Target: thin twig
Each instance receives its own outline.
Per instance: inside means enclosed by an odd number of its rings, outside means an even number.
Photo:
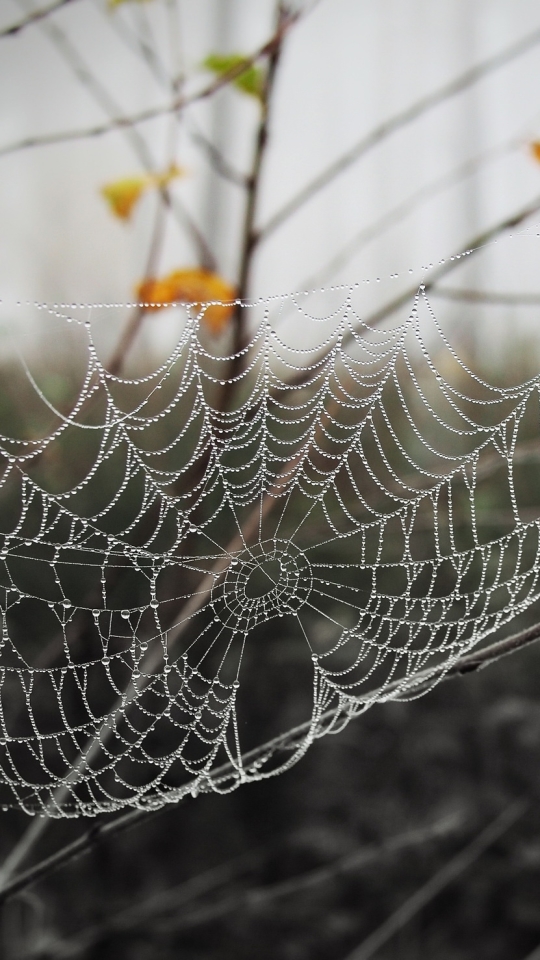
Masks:
[[[445,818],[427,827],[419,828],[394,837],[382,844],[362,848],[326,866],[274,884],[248,890],[235,894],[215,904],[206,905],[180,917],[173,917],[171,925],[167,927],[176,931],[189,929],[222,917],[234,911],[257,910],[266,909],[278,900],[298,894],[380,862],[384,858],[419,845],[425,844],[438,837],[445,836],[462,826],[462,819],[458,816]]]
[[[459,289],[443,288],[436,286],[431,288],[431,295],[457,301],[471,302],[501,305],[532,306],[536,306],[540,304],[540,294],[529,294],[495,293],[469,289]]]
[[[127,29],[114,18],[111,23],[118,36],[131,52],[141,56],[153,76],[162,87],[170,88],[170,79],[167,74],[166,68],[154,49],[149,45],[146,38]],[[220,150],[198,130],[192,119],[188,133],[191,139],[204,153],[215,171],[224,179],[245,189],[249,181],[247,176],[234,168],[222,154]],[[105,11],[100,1],[97,0],[97,9],[105,15]],[[110,21],[110,17],[106,18]]]
[[[199,131],[192,126],[192,129],[188,130],[189,136],[196,145],[203,150],[213,169],[224,179],[244,189],[250,185],[250,178],[245,174],[235,169],[223,155],[220,150]]]
[[[518,211],[481,232],[464,248],[452,256],[445,258],[444,262],[432,270],[422,285],[422,289],[426,293],[432,290],[441,278],[462,264],[465,258],[478,252],[502,234],[517,227],[540,210],[540,195],[538,195]],[[370,324],[377,324],[392,314],[415,296],[418,290],[418,286],[409,289],[388,304],[372,314],[366,322]]]
[[[16,35],[26,28],[40,21],[64,7],[75,1],[73,0],[58,0],[46,7],[41,8],[34,11],[24,18],[11,26],[0,30],[0,39]]]
[[[254,866],[260,854],[258,850],[251,850],[246,854],[237,857],[232,861],[226,862],[203,872],[171,888],[153,894],[145,900],[129,906],[101,923],[81,932],[74,940],[58,942],[57,946],[60,956],[64,958],[76,956],[102,939],[104,935],[131,931],[156,916],[166,914],[172,910],[176,911],[181,907],[213,891],[245,873]]]
[[[111,836],[160,811],[143,809],[132,811],[104,824],[100,824],[73,842],[10,881],[4,882],[0,890],[0,904],[11,896],[52,872],[60,866],[76,858],[87,851],[95,841],[96,832],[101,836]],[[424,683],[433,683],[434,678],[443,681],[478,670],[540,639],[540,623],[471,654],[458,658],[449,669],[442,666],[424,673]],[[265,753],[290,752],[294,745],[308,733],[311,723],[306,722],[244,754],[242,759],[246,767]],[[225,763],[208,776],[208,780],[222,780],[234,770],[231,763]],[[420,684],[413,686],[413,679],[408,685],[402,681],[399,685],[400,695],[418,692]],[[329,723],[345,709],[341,705],[326,712],[320,719]],[[45,817],[34,822],[41,824],[48,824]],[[192,792],[189,783],[185,792],[186,797]],[[391,693],[390,685],[384,690]],[[26,853],[32,848],[27,845]],[[376,700],[376,692],[371,697]],[[18,863],[24,858],[18,857]]]
[[[214,881],[222,874],[226,881],[231,875],[231,866],[225,864],[164,893],[155,894],[149,900],[131,907],[80,934],[71,940],[58,942],[58,955],[65,960],[79,955],[107,935],[130,932],[156,917],[171,914],[170,922],[165,923],[168,932],[184,931],[214,921],[234,912],[266,909],[280,899],[297,895],[361,870],[399,853],[450,835],[462,828],[464,819],[461,813],[443,817],[427,826],[415,828],[394,836],[382,843],[362,847],[326,865],[275,883],[243,890],[233,894],[179,913],[179,909],[217,885]]]
[[[483,231],[472,239],[467,246],[454,255],[446,258],[441,265],[431,270],[420,289],[417,284],[411,286],[363,320],[364,325],[373,327],[383,322],[404,306],[408,305],[417,298],[419,289],[425,293],[431,291],[441,278],[461,266],[466,258],[480,251],[488,244],[504,233],[518,226],[540,210],[540,194],[520,210]],[[321,366],[331,353],[332,345],[318,355],[312,362],[309,369],[298,373],[287,381],[288,388],[293,389],[308,382],[313,375],[313,370],[320,371]],[[356,334],[352,331],[344,336],[342,345],[346,346]],[[286,391],[280,390],[280,399],[286,395]]]
[[[170,90],[170,78],[163,62],[155,50],[148,43],[146,37],[142,36],[131,28],[126,21],[115,16],[111,17],[110,12],[106,10],[102,0],[94,0],[94,6],[96,10],[106,21],[107,25],[116,35],[129,51],[141,59],[149,69],[152,75],[165,90]]]
[[[346,960],[368,960],[423,908],[429,903],[443,890],[467,870],[483,853],[506,833],[526,812],[528,804],[520,799],[509,806],[460,852],[451,859],[411,896],[355,949],[347,955]]]
[[[393,226],[400,222],[409,214],[426,202],[445,190],[477,172],[486,164],[498,159],[522,145],[522,138],[512,138],[509,142],[483,152],[459,165],[448,173],[421,187],[374,222],[363,228],[338,250],[329,261],[313,274],[305,279],[298,287],[302,290],[310,290],[322,286],[339,270],[343,268],[362,248]]]
[[[144,321],[147,311],[145,307],[140,304],[133,309],[132,314],[123,330],[107,364],[108,371],[114,375],[118,375]],[[144,282],[157,273],[157,265],[162,247],[165,229],[165,222],[164,211],[171,208],[171,194],[164,189],[161,196],[163,203],[159,205],[156,211],[153,233],[150,244],[144,275]],[[171,126],[166,161],[164,169],[172,167],[176,150],[176,135],[179,116],[176,114],[171,117]],[[210,270],[214,265],[214,259],[202,234],[202,246],[199,246],[202,261]],[[154,63],[154,49],[146,41],[139,51],[147,62]],[[179,93],[182,83],[182,78],[179,74],[169,81],[173,93]]]
[[[40,26],[79,81],[108,116],[113,119],[118,118],[121,114],[121,109],[104,85],[83,59],[67,35],[55,24],[44,22]],[[158,192],[164,205],[172,211],[180,222],[188,231],[196,247],[201,264],[208,269],[215,269],[215,259],[201,230],[184,206],[165,185],[161,185]],[[151,153],[145,140],[140,131],[133,127],[127,126],[122,128],[123,132],[139,161],[147,172],[154,173],[155,166]],[[23,6],[27,5],[27,0],[18,0],[19,5]]]
[[[108,822],[98,823],[80,837],[65,846],[4,886],[0,891],[0,905],[13,895],[26,888],[30,884],[46,876],[63,864],[72,861],[91,849],[97,841],[107,837],[112,833],[116,835],[138,823],[141,817],[141,811],[135,810],[127,814]],[[145,817],[155,816],[159,811],[145,811]],[[46,822],[40,819],[36,819],[35,824]]]
[[[133,310],[107,363],[107,370],[116,377],[121,371],[128,353],[144,321],[147,311],[145,307],[139,304]],[[165,225],[164,206],[160,204],[157,211],[144,274],[145,281],[156,272],[156,267],[162,245]]]
[[[461,76],[424,97],[393,117],[377,126],[303,188],[269,219],[259,232],[259,241],[264,240],[340,174],[346,170],[370,150],[394,133],[445,101],[464,91],[482,79],[540,43],[540,28],[481,64],[464,72]]]
[[[0,157],[32,148],[98,137],[114,131],[135,126],[171,113],[177,113],[195,103],[210,97],[223,88],[229,85],[250,67],[261,59],[271,54],[275,46],[280,43],[284,35],[301,16],[300,11],[288,18],[287,23],[277,31],[275,35],[252,54],[244,59],[197,92],[191,95],[183,95],[173,98],[168,104],[143,110],[127,116],[116,116],[108,122],[83,129],[68,131],[61,131],[41,136],[28,137],[0,148]]]
[[[280,42],[275,44],[270,54],[261,100],[261,114],[257,133],[251,173],[248,180],[245,210],[241,244],[239,273],[237,293],[238,300],[242,301],[247,299],[257,237],[255,226],[260,190],[261,175],[267,146],[272,95],[284,37],[284,28],[291,18],[280,1],[277,5],[277,24],[276,35],[280,36]],[[234,319],[234,332],[230,363],[217,405],[220,411],[226,411],[229,407],[233,394],[238,387],[237,378],[244,360],[243,351],[245,344],[246,308],[241,305],[236,308]]]

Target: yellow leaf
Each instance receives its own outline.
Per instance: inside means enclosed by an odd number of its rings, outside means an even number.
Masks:
[[[134,177],[125,179],[103,186],[101,193],[109,204],[112,211],[119,219],[129,220],[134,207],[143,193],[149,185],[148,177]]]
[[[191,268],[174,271],[162,278],[148,278],[137,287],[137,295],[140,301],[149,304],[149,310],[158,310],[171,304],[180,302],[203,305],[211,301],[221,301],[216,303],[209,303],[200,320],[206,325],[213,336],[217,336],[223,332],[231,318],[234,310],[235,289],[219,275],[201,268]]]
[[[135,206],[142,195],[148,188],[153,187],[160,188],[166,186],[175,178],[186,173],[183,169],[173,164],[164,172],[122,179],[106,185],[102,188],[102,194],[108,203],[113,213],[122,220],[129,220]]]
[[[533,156],[536,161],[540,163],[540,141],[534,141],[530,144],[530,148]]]

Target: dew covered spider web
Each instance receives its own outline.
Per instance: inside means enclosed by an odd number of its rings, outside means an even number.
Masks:
[[[336,731],[375,702],[414,697],[436,683],[459,657],[525,610],[539,597],[540,523],[527,500],[527,480],[517,450],[537,436],[540,377],[514,387],[494,387],[459,360],[422,287],[400,319],[381,327],[364,321],[361,284],[319,297],[297,294],[243,306],[245,345],[235,359],[204,335],[204,307],[174,307],[179,336],[164,362],[138,375],[112,375],[97,348],[94,333],[109,326],[113,308],[33,305],[35,323],[51,325],[51,339],[71,339],[74,392],[59,396],[58,383],[35,364],[17,361],[19,414],[5,401],[1,411],[0,554],[2,641],[0,656],[0,805],[53,816],[93,815],[126,807],[155,808],[201,790],[230,791],[242,783],[278,774],[297,761],[317,737]]]

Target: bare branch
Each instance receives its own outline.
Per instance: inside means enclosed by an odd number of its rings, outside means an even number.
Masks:
[[[532,951],[533,952],[529,954],[523,959],[526,960],[540,960],[540,945]]]
[[[168,932],[191,929],[238,911],[266,909],[278,900],[301,893],[378,863],[387,858],[452,834],[463,827],[464,818],[461,812],[441,818],[430,824],[403,832],[378,845],[364,846],[324,866],[273,884],[243,890],[213,902],[196,906],[189,911],[178,912],[180,908],[216,885],[215,880],[221,877],[226,881],[231,875],[231,864],[226,864],[167,891],[126,909],[102,923],[82,932],[77,938],[60,943],[61,955],[65,959],[75,957],[105,936],[134,930],[151,919],[171,914],[170,922],[164,921]]]
[[[66,6],[75,0],[57,0],[46,7],[41,8],[31,13],[23,19],[9,27],[0,30],[0,39],[7,37],[11,37],[19,33],[27,27],[36,23],[54,13],[61,8]]]
[[[170,78],[164,64],[154,48],[149,44],[146,37],[138,33],[129,26],[125,20],[120,21],[117,17],[111,17],[101,0],[94,0],[94,6],[97,12],[106,20],[107,26],[111,29],[130,52],[141,59],[161,86],[170,91],[171,86]]]
[[[182,906],[203,896],[247,872],[253,867],[260,854],[258,850],[251,850],[247,853],[203,872],[165,891],[161,890],[142,901],[127,907],[105,921],[81,932],[74,941],[61,941],[62,958],[73,956],[87,949],[102,938],[104,934],[124,932],[138,928],[153,918],[177,910]]]
[[[412,285],[402,293],[369,316],[362,321],[367,325],[375,326],[381,323],[401,308],[408,305],[418,297],[419,290],[424,293],[431,291],[441,278],[463,264],[464,258],[479,251],[487,244],[502,234],[518,226],[540,210],[540,195],[537,195],[534,199],[516,213],[495,224],[472,239],[467,247],[454,255],[446,258],[438,267],[430,270],[429,277],[420,287]],[[331,346],[312,361],[310,371],[301,371],[287,382],[291,389],[308,382],[314,368],[323,363],[330,353],[332,348]],[[342,339],[345,346],[350,341],[354,335],[352,331]],[[286,392],[281,390],[280,397],[284,396]]]
[[[201,907],[182,917],[173,917],[171,926],[175,931],[193,927],[218,918],[236,910],[264,909],[280,899],[294,895],[332,881],[337,877],[349,874],[378,863],[385,858],[451,833],[462,826],[463,818],[458,815],[444,818],[428,826],[415,829],[391,838],[383,844],[364,847],[328,865],[271,885],[256,888],[233,895],[217,903]]]
[[[428,95],[421,98],[403,111],[376,127],[366,135],[302,189],[261,227],[258,237],[259,241],[264,240],[340,174],[346,170],[369,151],[398,130],[404,127],[438,105],[464,91],[491,73],[502,67],[540,43],[540,30],[536,30],[518,42],[480,64],[464,72],[461,76]]]
[[[121,109],[104,85],[85,62],[67,35],[55,23],[41,23],[41,28],[51,41],[79,81],[91,95],[105,113],[114,120],[121,116]],[[174,197],[166,186],[162,185],[158,191],[164,205],[172,211],[182,226],[186,228],[196,247],[201,264],[208,269],[215,269],[215,259],[204,236],[196,223],[180,201]],[[128,125],[122,130],[139,161],[148,172],[153,172],[155,167],[151,153],[145,140],[140,131]],[[17,0],[21,6],[26,0]]]
[[[111,821],[98,823],[80,837],[45,859],[4,886],[0,891],[0,904],[29,885],[49,874],[62,865],[75,859],[92,848],[97,841],[109,836],[112,832],[116,834],[133,826],[141,820],[141,811],[135,810],[123,816]],[[144,811],[145,819],[160,811]],[[35,824],[47,824],[46,820],[36,819]]]
[[[520,210],[483,231],[471,240],[467,248],[444,260],[442,264],[430,271],[428,279],[423,283],[421,288],[424,293],[431,291],[441,278],[445,276],[462,263],[464,258],[477,252],[502,234],[517,227],[534,214],[540,210],[540,195],[538,195]],[[366,323],[377,324],[381,322],[414,297],[418,288],[411,288],[392,302],[373,314]]]
[[[114,375],[118,375],[122,369],[128,353],[133,344],[145,318],[147,312],[145,307],[140,304],[133,308],[131,314],[107,363],[107,369]],[[165,217],[166,203],[159,206],[155,214],[155,220],[143,278],[148,279],[155,273],[161,250],[165,231]]]
[[[221,177],[238,186],[243,188],[247,188],[250,182],[249,177],[234,168],[222,154],[214,144],[210,141],[200,132],[194,129],[189,130],[189,134],[194,143],[202,149],[207,157],[213,168]]]
[[[167,104],[151,108],[126,116],[116,116],[106,123],[83,129],[58,132],[35,137],[28,137],[0,148],[0,157],[32,148],[98,137],[109,133],[138,125],[165,115],[181,111],[195,103],[213,96],[219,90],[229,85],[248,68],[259,60],[270,55],[285,34],[300,17],[302,13],[298,12],[289,17],[272,38],[250,55],[197,92],[189,96],[182,95],[174,98]]]
[[[450,300],[501,305],[536,306],[540,304],[540,294],[523,294],[501,293],[488,292],[468,289],[454,289],[435,286],[431,288],[431,296],[435,296]]]
[[[466,871],[483,853],[506,833],[524,814],[529,806],[524,800],[518,800],[509,806],[460,852],[451,859],[411,896],[355,949],[347,955],[346,960],[368,960],[409,921],[444,889]]]
[[[160,84],[168,89],[171,85],[166,69],[153,47],[147,42],[147,38],[143,35],[134,33],[128,29],[124,25],[120,26],[117,20],[113,19],[111,23],[117,35],[132,53],[140,56],[154,77]],[[188,132],[192,140],[205,154],[213,168],[223,178],[236,185],[245,188],[248,183],[248,176],[234,169],[213,143],[204,136],[196,127],[192,120]],[[97,9],[105,15],[105,12],[101,2],[97,0]]]
[[[275,44],[270,55],[261,98],[261,113],[257,132],[251,172],[248,180],[242,233],[237,296],[239,301],[245,300],[248,294],[253,262],[253,256],[257,241],[255,226],[259,198],[262,169],[268,143],[269,123],[273,90],[284,38],[283,26],[290,18],[281,0],[277,0],[277,34],[281,30],[279,43]],[[244,361],[243,350],[245,337],[246,311],[244,306],[239,305],[234,312],[234,330],[231,359],[228,366],[227,375],[218,399],[218,408],[223,411],[228,409],[237,385],[237,377],[241,370]]]
[[[407,215],[432,198],[477,172],[483,167],[518,148],[522,143],[522,138],[513,138],[507,142],[480,154],[464,162],[446,174],[421,187],[374,222],[363,228],[354,236],[320,269],[303,281],[299,288],[303,290],[310,290],[321,286],[352,259],[354,255],[371,241],[396,224],[402,221]]]

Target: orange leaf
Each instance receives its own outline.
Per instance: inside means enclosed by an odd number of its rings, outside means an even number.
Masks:
[[[540,141],[534,141],[530,144],[530,148],[533,156],[536,161],[540,163]]]
[[[236,292],[231,285],[217,274],[201,268],[191,268],[174,271],[162,278],[149,278],[141,283],[137,289],[138,298],[143,302],[149,304],[149,310],[158,310],[168,305],[180,302],[203,305],[211,301],[221,301],[217,303],[209,303],[201,317],[201,322],[207,326],[212,335],[217,336],[224,331],[234,311],[234,303],[226,302],[235,300]]]

